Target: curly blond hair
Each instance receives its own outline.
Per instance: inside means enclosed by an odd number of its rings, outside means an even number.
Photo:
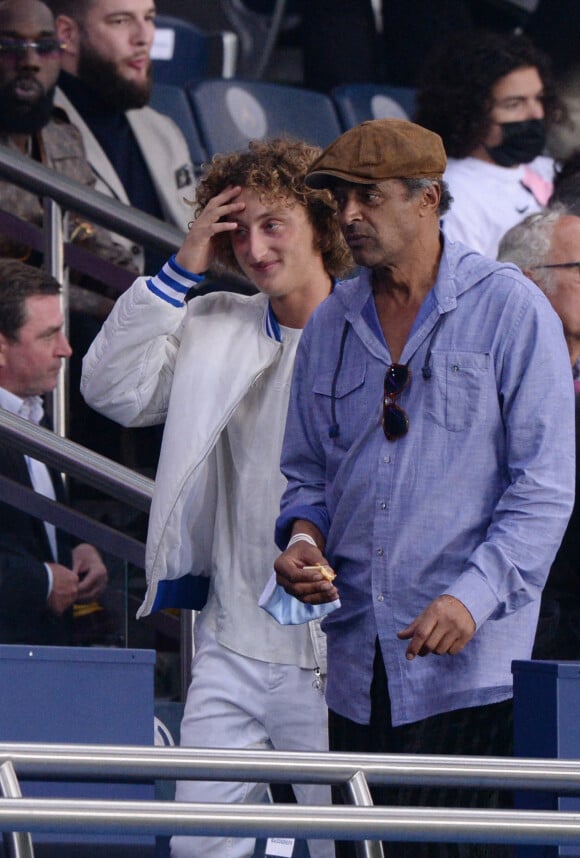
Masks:
[[[298,204],[305,208],[315,236],[315,247],[321,254],[325,269],[330,276],[338,278],[345,276],[353,267],[353,262],[340,230],[336,214],[336,206],[329,191],[310,189],[304,184],[304,179],[311,165],[321,152],[319,148],[302,141],[284,138],[276,138],[266,141],[250,141],[247,150],[223,155],[218,153],[206,167],[196,189],[195,212],[196,218],[214,196],[229,186],[236,185],[256,191],[264,200],[285,202],[289,205]],[[215,258],[217,265],[235,273],[243,274],[234,255],[229,234],[225,233],[214,237]]]

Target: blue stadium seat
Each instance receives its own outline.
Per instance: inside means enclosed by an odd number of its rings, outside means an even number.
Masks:
[[[284,31],[296,29],[300,25],[301,0],[221,0],[222,11],[238,35],[240,44],[240,53],[238,65],[238,75],[247,79],[262,80],[269,65],[280,34]]]
[[[207,76],[208,64],[208,37],[204,32],[193,24],[172,16],[159,15],[156,19],[156,30],[152,53],[154,80],[159,83],[172,84],[183,84],[192,79]]]
[[[154,80],[159,83],[183,85],[190,80],[212,76],[232,77],[235,72],[238,49],[238,38],[235,33],[227,31],[206,32],[192,23],[170,15],[157,15],[155,37],[151,55],[153,63]]]
[[[154,109],[172,118],[180,128],[188,144],[194,169],[198,175],[202,164],[208,160],[207,152],[201,140],[199,132],[195,122],[189,101],[183,88],[175,85],[158,83],[154,83],[152,92],[151,105]]]
[[[359,84],[347,84],[336,87],[332,90],[331,95],[335,103],[344,131],[366,120],[386,118],[411,119],[414,108],[415,91],[411,88],[399,87],[377,84]]]
[[[302,139],[321,146],[326,146],[340,134],[342,130],[335,107],[329,96],[313,91],[272,83],[253,81],[212,79],[195,82],[186,86],[186,91],[191,101],[194,115],[209,155],[234,151],[245,147],[250,139],[263,139],[284,135]]]

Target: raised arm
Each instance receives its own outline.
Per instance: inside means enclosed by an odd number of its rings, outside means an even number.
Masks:
[[[199,284],[213,257],[212,239],[217,234],[235,229],[237,223],[221,219],[241,209],[243,204],[235,202],[240,188],[228,188],[211,200],[191,226],[178,253],[167,262],[156,276],[138,278],[128,291],[119,298],[84,359],[81,383],[81,392],[91,407],[125,426],[141,426],[162,423],[166,416],[175,363],[186,313],[186,297],[190,289]]]

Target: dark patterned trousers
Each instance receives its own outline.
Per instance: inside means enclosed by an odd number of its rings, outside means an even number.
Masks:
[[[371,721],[366,726],[356,723],[334,712],[329,712],[330,750],[359,753],[388,753],[448,755],[511,756],[513,752],[513,708],[511,699],[499,703],[456,710],[397,727],[392,726],[386,674],[380,649],[377,644],[371,693]],[[513,806],[512,793],[491,789],[417,787],[405,786],[371,787],[375,805],[461,808],[509,808]],[[500,844],[393,842],[384,844],[385,858],[512,858],[513,847]],[[354,842],[336,841],[336,858],[355,858]],[[337,787],[332,794],[336,804],[344,801]]]

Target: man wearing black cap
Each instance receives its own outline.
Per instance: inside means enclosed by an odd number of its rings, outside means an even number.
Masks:
[[[542,588],[571,511],[574,488],[574,414],[567,353],[559,321],[541,292],[513,266],[499,264],[441,236],[440,217],[451,201],[442,177],[446,159],[440,137],[414,123],[379,119],[350,129],[327,148],[311,168],[306,182],[333,190],[340,225],[360,271],[358,278],[340,283],[307,323],[297,355],[282,462],[288,484],[277,525],[277,540],[284,553],[275,561],[279,585],[306,604],[335,607],[324,619],[329,656],[328,691],[331,748],[344,751],[503,755],[511,752],[511,661],[530,657]],[[454,806],[496,806],[504,800],[490,791],[402,789],[375,791],[379,803]],[[334,583],[312,568],[328,563],[337,574]],[[458,854],[457,847],[441,844],[428,854]],[[417,853],[418,843],[396,845],[397,854]],[[337,854],[350,856],[352,845],[343,844]]]

